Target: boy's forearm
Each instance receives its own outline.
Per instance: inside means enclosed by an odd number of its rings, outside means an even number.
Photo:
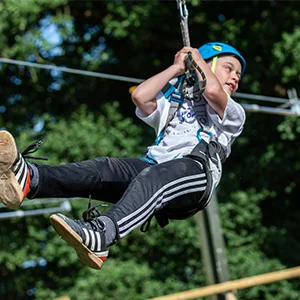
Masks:
[[[206,63],[200,56],[195,61],[202,70],[204,73],[206,77],[206,87],[203,94],[205,98],[209,104],[222,119],[227,103],[227,96],[220,83],[218,79],[212,71],[211,69],[211,65]],[[199,80],[201,77],[200,73],[196,70]]]
[[[134,99],[135,98],[142,98],[144,102],[153,100],[162,89],[168,82],[170,80],[178,76],[178,68],[176,65],[172,65],[163,71],[151,77],[145,81],[140,84],[134,91],[132,95]]]
[[[168,82],[170,79],[177,77],[180,72],[180,67],[174,64],[169,67],[163,71],[157,74],[143,82],[133,91],[132,96],[132,100],[136,106],[142,110],[146,114],[150,114],[155,111],[157,106],[156,101],[156,97],[158,94]]]

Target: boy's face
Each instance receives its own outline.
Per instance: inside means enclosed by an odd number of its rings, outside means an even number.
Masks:
[[[215,72],[216,77],[217,77],[221,84],[224,90],[230,95],[231,95],[238,89],[238,85],[241,78],[241,71],[242,67],[241,64],[238,59],[233,56],[220,56],[219,58],[218,56]],[[211,65],[211,61],[209,64]]]

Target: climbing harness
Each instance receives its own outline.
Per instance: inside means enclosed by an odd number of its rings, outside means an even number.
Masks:
[[[196,117],[200,126],[199,130],[197,132],[198,143],[187,157],[189,157],[199,162],[203,167],[207,176],[207,187],[204,193],[198,203],[190,207],[190,211],[182,212],[181,208],[178,211],[166,208],[162,208],[149,218],[141,227],[141,231],[145,232],[149,230],[151,219],[155,217],[159,225],[164,228],[168,223],[169,219],[187,218],[193,215],[198,211],[204,208],[207,204],[210,198],[212,192],[213,180],[210,170],[210,161],[216,165],[218,165],[218,155],[223,162],[226,158],[226,155],[224,150],[218,142],[216,137],[205,129],[201,121],[199,116]],[[163,138],[166,132],[166,129],[176,114],[176,112],[182,104],[185,97],[188,97],[194,106],[194,101],[200,100],[205,89],[206,85],[206,77],[204,73],[194,60],[190,51],[185,59],[186,69],[186,73],[178,77],[175,84],[168,82],[162,90],[165,98],[170,102],[170,106],[166,122],[156,139],[154,144],[158,145]],[[186,0],[176,0],[178,8],[180,12],[180,23],[183,42],[184,46],[190,46],[190,41],[188,27],[188,11],[186,5]],[[146,154],[142,159],[151,164],[156,164],[157,162],[153,158]],[[193,67],[197,70],[202,78],[201,87],[199,86],[198,77],[193,69]],[[201,138],[201,134],[206,133],[209,137],[209,141],[208,143]],[[206,199],[205,203],[202,203],[201,199]]]
[[[213,182],[213,177],[210,171],[210,164],[209,160],[211,160],[214,164],[218,164],[218,159],[217,154],[220,154],[220,149],[221,145],[216,141],[212,140],[209,144],[203,140],[201,140],[187,157],[189,157],[199,162],[203,167],[207,176],[206,190],[204,192],[201,198],[197,203],[190,206],[188,211],[184,211],[180,208],[162,208],[156,212],[145,221],[140,228],[141,232],[146,232],[149,230],[152,218],[154,217],[161,228],[165,227],[169,223],[169,219],[185,219],[190,217],[206,207],[209,201],[212,192]],[[205,199],[207,201],[201,201]]]

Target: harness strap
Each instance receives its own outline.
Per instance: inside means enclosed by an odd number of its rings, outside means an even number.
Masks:
[[[184,98],[183,94],[179,89],[185,77],[185,75],[181,75],[175,85],[172,85],[172,84],[168,82],[164,87],[162,91],[166,99],[170,102],[170,106],[167,119],[165,124],[164,126],[156,138],[155,143],[153,144],[158,145],[163,137],[166,129],[169,124],[174,117],[179,107],[183,102]]]
[[[165,97],[168,98],[172,92],[177,88],[169,82],[163,87],[163,89],[161,90]]]
[[[165,209],[164,208],[158,211],[153,215],[148,218],[141,226],[140,231],[144,233],[148,231],[150,227],[151,221],[154,215],[157,221],[157,222],[161,228],[165,227],[169,222],[168,217],[167,217]]]
[[[224,147],[219,143],[217,138],[216,136],[212,136],[210,140],[210,142],[208,146],[209,150],[209,154],[210,153],[212,158],[214,158],[215,155],[213,155],[214,153],[218,154],[222,163],[224,163],[226,160],[226,151]]]
[[[151,157],[147,155],[146,155],[142,157],[141,158],[141,159],[152,165],[158,164],[156,163],[158,162]]]

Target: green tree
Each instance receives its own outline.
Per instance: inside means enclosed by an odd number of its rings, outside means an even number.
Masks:
[[[4,299],[51,299],[63,295],[70,295],[74,299],[142,299],[185,290],[205,285],[205,273],[202,267],[198,234],[193,219],[172,222],[162,230],[153,221],[149,233],[143,234],[136,230],[112,248],[108,259],[100,273],[80,265],[73,250],[60,240],[49,225],[48,216],[1,219],[0,282],[0,296]],[[147,78],[171,64],[174,55],[182,45],[176,1],[85,1],[5,0],[0,3],[0,57],[140,78]],[[232,154],[224,166],[223,177],[218,190],[219,205],[226,244],[231,277],[235,279],[273,271],[297,265],[297,254],[300,239],[297,227],[299,220],[299,122],[298,118],[248,113],[244,132],[234,145]],[[21,150],[36,139],[43,138],[44,142],[37,155],[49,157],[49,164],[57,164],[103,155],[139,156],[154,137],[153,133],[136,119],[128,90],[132,83],[110,80],[2,63],[0,67],[1,97],[0,126],[14,132]],[[238,48],[247,60],[247,69],[240,88],[241,92],[286,97],[288,88],[299,86],[298,26],[300,1],[214,1],[193,0],[188,2],[190,35],[194,48],[210,40],[227,41]],[[239,291],[238,296],[242,299],[297,299],[300,288],[296,279]],[[72,217],[79,218],[87,203],[87,199],[72,202]],[[236,100],[252,103],[243,99]]]

